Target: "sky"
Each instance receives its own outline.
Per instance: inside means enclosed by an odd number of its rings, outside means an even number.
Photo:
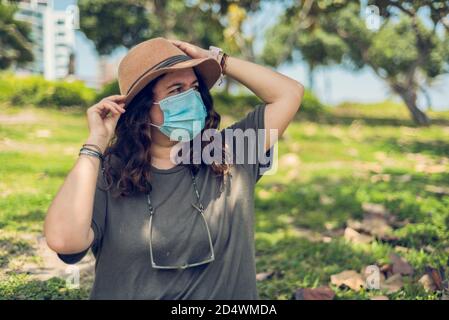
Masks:
[[[317,68],[314,75],[314,93],[325,103],[335,105],[347,101],[369,103],[381,102],[387,99],[401,101],[398,97],[392,93],[382,80],[380,80],[370,68],[366,67],[357,72],[348,71],[339,65],[328,67]],[[98,55],[92,42],[80,31],[76,31],[76,72],[77,76],[89,82],[96,79],[98,68]],[[282,7],[274,1],[263,6],[261,12],[248,18],[243,30],[249,34],[254,34],[256,38],[255,47],[256,54],[263,48],[264,36],[264,31],[276,22],[276,18],[282,11]],[[433,86],[428,91],[432,101],[432,109],[437,110],[449,110],[449,74],[437,78]],[[293,64],[285,64],[278,67],[277,71],[298,81],[308,87],[308,71],[305,63],[299,61]],[[119,48],[107,59],[118,60],[126,54],[126,48]],[[55,9],[63,9],[68,5],[76,2],[76,0],[59,0],[55,2]],[[426,104],[424,97],[419,97],[418,104],[425,110]]]

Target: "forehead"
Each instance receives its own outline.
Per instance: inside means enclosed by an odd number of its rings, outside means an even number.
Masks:
[[[187,68],[189,69],[178,70],[171,72],[167,73],[161,80],[161,84],[166,85],[174,84],[175,83],[182,83],[191,84],[194,80],[198,80],[197,79],[196,75],[192,68]]]

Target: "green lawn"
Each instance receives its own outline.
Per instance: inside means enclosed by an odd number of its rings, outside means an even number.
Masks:
[[[440,268],[448,273],[449,239],[449,112],[435,112],[431,115],[438,119],[435,125],[425,128],[413,127],[402,107],[391,103],[373,105],[361,105],[347,104],[336,109],[318,122],[302,120],[292,123],[279,144],[279,157],[277,174],[264,176],[256,187],[256,241],[258,273],[268,272],[272,276],[257,282],[261,298],[290,299],[297,288],[311,288],[330,284],[330,276],[348,269],[361,272],[365,266],[374,264],[381,266],[390,263],[389,255],[393,252],[404,258],[414,269],[413,276],[404,276],[402,289],[386,295],[391,299],[439,299],[442,291],[426,291],[418,281],[428,267]],[[77,157],[79,147],[87,136],[87,125],[84,111],[57,111],[28,107],[23,109],[0,106],[0,298],[64,299],[87,298],[89,289],[67,290],[63,279],[57,278],[40,282],[29,275],[21,273],[21,265],[29,263],[41,263],[30,239],[41,234],[45,212],[53,197]],[[361,220],[368,206],[379,205],[394,219],[387,237],[378,236],[371,243],[357,243],[346,240],[342,233],[351,220]],[[347,288],[330,285],[336,294],[336,299],[364,299],[385,294],[377,290],[361,290],[357,292]],[[224,126],[234,119],[226,114]]]

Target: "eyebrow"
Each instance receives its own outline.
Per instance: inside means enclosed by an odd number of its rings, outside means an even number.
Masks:
[[[169,89],[173,87],[174,86],[181,86],[184,84],[181,82],[176,82],[178,83],[174,83],[168,86],[167,89]],[[198,79],[194,80],[191,84],[192,85],[196,83],[198,83]]]

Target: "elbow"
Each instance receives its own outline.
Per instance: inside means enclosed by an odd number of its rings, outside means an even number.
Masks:
[[[305,90],[304,86],[300,83],[301,82],[296,81],[297,93],[297,98],[298,96],[299,103],[301,103],[304,96]]]
[[[60,237],[51,236],[47,234],[45,234],[45,237],[47,245],[50,249],[57,253],[63,253],[67,251],[67,245],[64,239]]]
[[[55,252],[64,254],[69,252],[74,251],[73,248],[76,243],[74,239],[70,239],[69,232],[63,230],[59,227],[55,228],[55,226],[60,224],[50,220],[50,222],[47,218],[44,224],[44,234],[46,243],[49,248]]]
[[[295,80],[293,80],[293,87],[291,90],[292,95],[292,99],[293,105],[295,105],[298,111],[302,103],[305,91],[305,89],[303,85],[299,82]]]

